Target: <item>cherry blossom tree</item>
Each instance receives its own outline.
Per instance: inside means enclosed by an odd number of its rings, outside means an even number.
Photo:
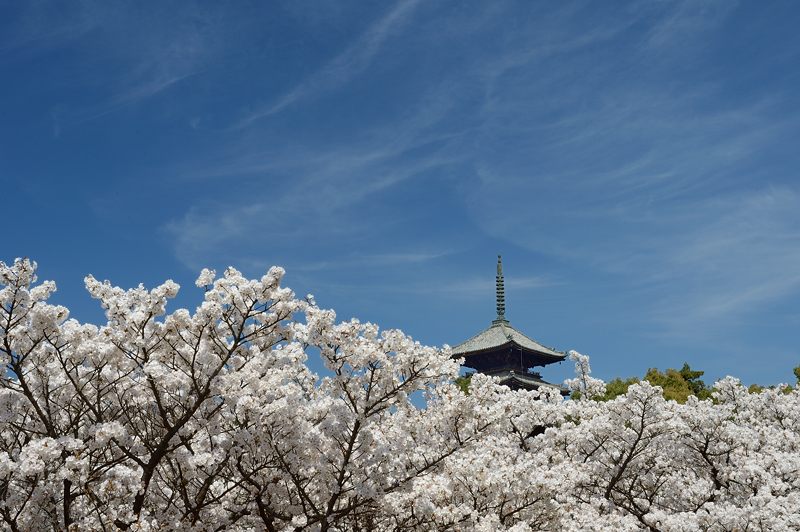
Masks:
[[[716,383],[713,398],[680,404],[663,398],[660,388],[645,382],[630,386],[627,393],[605,403],[591,399],[603,391],[603,382],[591,377],[588,357],[572,352],[581,401],[563,400],[559,393],[512,391],[480,373],[472,377],[466,394],[455,384],[460,361],[451,359],[449,350],[425,347],[400,332],[353,320],[338,323],[335,314],[281,286],[284,270],[274,267],[259,279],[248,279],[231,267],[220,276],[203,269],[196,283],[204,298],[194,311],[166,309],[180,288],[171,281],[149,290],[141,286],[125,290],[87,276],[86,288],[106,312],[106,324],[94,325],[71,320],[67,309],[47,302],[56,284],[36,281],[36,263],[20,258],[12,264],[0,263],[0,356],[5,367],[0,382],[0,528],[15,531],[60,530],[489,530],[800,530],[800,392],[780,387],[752,395],[732,377]]]
[[[572,391],[573,395],[584,400],[598,397],[604,394],[606,389],[605,383],[602,380],[591,377],[591,367],[589,361],[589,357],[571,349],[568,354],[570,360],[575,361],[575,378],[566,380],[565,385]]]

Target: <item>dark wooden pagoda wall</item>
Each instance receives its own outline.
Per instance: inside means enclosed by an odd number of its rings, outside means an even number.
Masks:
[[[501,349],[472,355],[465,357],[464,366],[486,373],[506,369],[522,372],[524,373],[529,368],[539,366],[543,366],[552,361],[551,359],[529,352],[522,352],[519,348],[509,347]]]

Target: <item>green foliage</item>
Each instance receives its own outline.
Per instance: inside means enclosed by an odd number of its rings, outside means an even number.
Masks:
[[[704,371],[693,371],[685,361],[680,371],[680,374],[687,383],[693,395],[702,400],[711,397],[712,389],[707,386],[700,378],[704,373]]]
[[[669,368],[662,372],[656,368],[649,369],[643,379],[632,377],[624,379],[620,378],[615,378],[606,383],[605,395],[595,398],[599,401],[609,401],[625,394],[630,386],[643,380],[647,380],[650,384],[660,386],[663,390],[664,399],[685,403],[690,395],[702,400],[710,398],[714,388],[707,385],[701,378],[705,371],[693,370],[688,363],[684,363],[680,370]],[[469,387],[472,373],[456,378],[456,383],[465,394],[469,394]],[[757,384],[751,384],[748,388],[749,393],[760,393],[766,388]],[[793,370],[799,387],[800,385],[800,365]],[[570,395],[571,399],[576,400],[580,398],[580,392],[575,391]],[[780,390],[784,393],[790,393],[794,390],[790,385]]]
[[[655,368],[651,368],[647,372],[644,379],[653,385],[662,387],[664,398],[668,400],[674,400],[680,403],[685,403],[689,396],[693,394],[691,387],[680,372],[669,367],[664,373]]]
[[[663,396],[669,400],[674,400],[680,403],[685,403],[689,396],[693,395],[702,400],[711,397],[712,389],[700,379],[705,372],[692,370],[688,363],[684,363],[680,370],[669,368],[662,372],[656,368],[649,369],[643,379],[634,377],[625,379],[616,378],[606,383],[606,393],[598,400],[607,401],[627,393],[628,387],[644,379],[653,385],[660,386],[663,390]]]
[[[800,387],[800,366],[793,368],[794,377],[795,375],[797,382],[795,386],[787,385],[781,388],[780,391],[785,394],[789,394],[793,392],[795,388]],[[751,384],[748,388],[748,393],[759,393],[766,389],[777,389],[777,386],[774,385],[770,386],[763,386],[756,384]]]
[[[471,380],[473,373],[470,373],[463,376],[458,377],[455,382],[460,389],[464,394],[469,394],[469,388]]]
[[[702,400],[710,398],[714,388],[707,385],[701,378],[705,372],[693,370],[688,363],[684,363],[680,370],[669,368],[662,372],[656,368],[649,369],[643,379],[662,388],[665,399],[674,400],[680,403],[685,403],[689,396],[693,395]],[[633,378],[624,379],[616,378],[607,383],[605,395],[598,399],[606,401],[626,393],[629,386],[639,381],[641,379]],[[756,384],[751,384],[748,389],[749,393],[760,393],[768,388],[777,388],[773,386],[766,387]],[[793,369],[797,382],[797,386],[800,386],[800,366]],[[788,394],[792,392],[794,388],[790,386],[781,387],[781,392]]]
[[[616,378],[606,383],[606,391],[604,395],[597,399],[601,401],[608,401],[626,393],[630,385],[634,384],[640,381],[640,379],[633,377],[626,379]]]

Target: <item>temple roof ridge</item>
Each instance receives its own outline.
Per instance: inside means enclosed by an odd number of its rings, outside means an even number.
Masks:
[[[565,353],[544,345],[517,330],[506,320],[501,321],[495,320],[490,326],[467,340],[453,347],[452,355],[471,354],[497,348],[512,342],[523,349],[548,355],[559,360],[566,358]]]
[[[507,319],[505,315],[505,301],[504,278],[501,255],[498,255],[497,262],[496,285],[496,318],[491,322],[490,326],[467,340],[453,347],[452,352],[454,356],[464,355],[469,356],[481,353],[512,344],[517,346],[523,351],[544,355],[545,359],[554,362],[562,360],[566,357],[565,353],[544,345],[514,328]]]

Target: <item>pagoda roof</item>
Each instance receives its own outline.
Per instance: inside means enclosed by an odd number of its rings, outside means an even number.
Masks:
[[[543,365],[561,361],[566,358],[566,354],[541,344],[512,327],[505,316],[505,297],[504,280],[501,257],[498,255],[496,283],[496,298],[497,316],[490,326],[469,339],[452,348],[452,355],[456,357],[465,356],[465,365],[476,369],[488,370],[494,364],[488,360],[473,359],[472,366],[470,364],[469,357],[476,355],[502,351],[509,347],[515,347],[528,357],[520,358],[520,364],[530,364],[530,366]]]
[[[499,378],[500,384],[505,385],[509,385],[516,384],[528,389],[537,389],[543,387],[558,390],[561,395],[569,395],[569,390],[561,386],[550,383],[542,379],[540,375],[536,373],[522,373],[511,370],[492,374],[491,375]]]
[[[506,320],[495,320],[491,326],[465,341],[453,347],[452,352],[453,356],[461,356],[466,357],[495,350],[510,345],[515,345],[522,350],[552,357],[554,362],[564,360],[567,354],[543,345],[514,328]]]

